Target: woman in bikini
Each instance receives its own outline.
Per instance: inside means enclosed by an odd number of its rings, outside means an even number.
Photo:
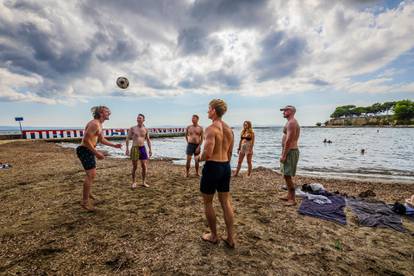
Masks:
[[[255,137],[251,122],[246,120],[243,124],[243,129],[241,133],[241,136],[239,144],[238,151],[239,156],[237,168],[235,173],[234,176],[237,177],[241,167],[244,157],[247,156],[248,172],[247,176],[250,176],[252,171],[252,163],[253,149]]]

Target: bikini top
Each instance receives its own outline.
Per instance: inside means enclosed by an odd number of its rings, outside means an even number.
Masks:
[[[250,137],[243,137],[242,135],[241,139],[243,140],[243,139],[247,141],[249,141],[253,139]]]

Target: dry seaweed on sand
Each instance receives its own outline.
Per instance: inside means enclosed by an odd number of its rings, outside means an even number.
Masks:
[[[235,231],[237,235],[237,246],[235,250],[228,249],[222,241],[217,245],[206,244],[199,238],[207,229],[200,196],[198,178],[184,178],[184,168],[166,161],[150,161],[148,178],[151,188],[130,190],[130,161],[109,158],[98,162],[98,174],[92,190],[100,202],[95,213],[84,212],[80,206],[82,184],[84,173],[73,151],[51,143],[35,142],[15,142],[0,145],[0,159],[13,163],[13,169],[0,171],[0,274],[15,274],[36,275],[41,274],[148,275],[183,274],[212,275],[227,274],[242,275],[246,274],[301,275],[339,275],[343,274],[362,275],[411,275],[414,270],[414,240],[411,235],[390,230],[359,227],[353,218],[352,213],[347,209],[348,226],[342,226],[329,222],[299,215],[294,207],[284,207],[278,199],[287,192],[279,188],[283,183],[281,177],[273,171],[261,168],[254,170],[251,178],[234,178],[231,185],[235,212]],[[297,185],[319,181],[330,191],[338,191],[353,196],[368,190],[373,191],[377,199],[392,203],[414,194],[414,186],[395,183],[360,182],[297,177]],[[225,227],[219,203],[215,198],[219,234],[225,238]],[[414,233],[414,222],[404,221],[404,226]]]

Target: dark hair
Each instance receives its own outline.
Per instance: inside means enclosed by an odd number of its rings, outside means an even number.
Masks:
[[[137,117],[142,116],[145,120],[145,116],[144,115],[140,113],[140,115],[139,113]]]
[[[198,118],[196,119],[199,119],[199,116],[195,114],[191,116]]]

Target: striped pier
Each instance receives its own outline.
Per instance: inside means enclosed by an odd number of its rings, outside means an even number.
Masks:
[[[83,138],[84,134],[84,129],[54,129],[52,130],[23,130],[23,138],[29,140],[45,140],[56,141],[75,140],[79,140]],[[167,137],[176,137],[185,135],[185,128],[147,128],[149,132],[150,138]],[[103,129],[104,136],[108,139],[125,139],[128,131],[128,129],[124,128],[119,128],[115,129]]]

